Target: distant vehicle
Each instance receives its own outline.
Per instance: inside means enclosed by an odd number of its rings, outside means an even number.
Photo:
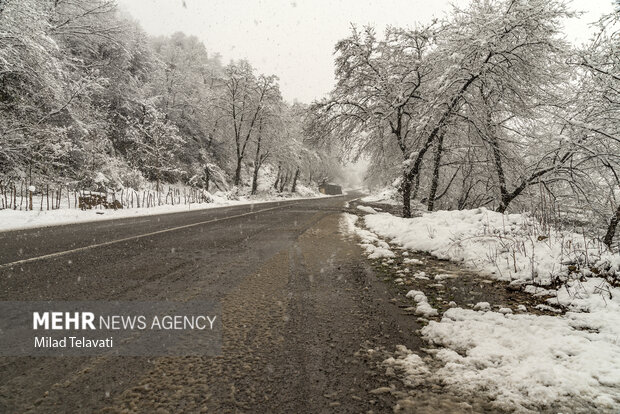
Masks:
[[[341,186],[331,183],[321,183],[319,186],[319,192],[326,195],[338,195],[342,194],[342,191]]]

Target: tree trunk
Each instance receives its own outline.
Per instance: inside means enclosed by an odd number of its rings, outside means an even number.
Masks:
[[[242,157],[237,159],[237,164],[235,172],[234,181],[234,185],[238,187],[239,186],[241,182],[241,178],[242,162],[243,158]]]
[[[259,122],[257,141],[253,175],[251,189],[251,194],[253,195],[256,193],[258,185],[258,175],[262,162],[261,152],[262,130],[262,118]]]
[[[257,159],[255,163],[253,174],[251,190],[251,195],[255,195],[257,191],[258,183],[258,175],[260,166]]]
[[[412,185],[413,189],[411,195],[411,199],[416,199],[419,191],[420,183],[420,175],[419,171],[417,175],[416,173],[415,179]]]
[[[614,215],[611,219],[606,232],[603,242],[611,249],[615,234],[617,227],[620,222],[620,205],[619,205]]]
[[[161,201],[160,190],[161,184],[159,176],[158,177],[156,183],[156,188],[158,201],[158,205],[161,205]],[[133,208],[133,205],[132,206]]]
[[[407,182],[409,196],[411,193],[411,183],[415,178],[416,185],[416,189],[415,191],[416,195],[419,188],[419,176],[422,163],[425,154],[433,143],[437,136],[441,131],[439,127],[436,127],[429,136],[424,144],[417,154],[413,165],[410,170],[405,172],[403,178],[403,185]],[[408,214],[402,216],[408,218],[411,216],[410,199],[403,199],[404,205],[403,214],[408,213]]]
[[[281,179],[279,191],[281,193],[283,192],[285,187],[289,180],[289,171],[287,170],[284,176],[285,177]]]
[[[209,191],[210,180],[211,176],[211,172],[208,166],[206,164],[204,169],[205,177],[205,190],[208,191]]]
[[[401,184],[401,188],[403,199],[403,212],[402,214],[404,218],[411,218],[411,207],[410,203],[411,197],[411,192],[412,182],[408,174],[404,173],[403,179]]]
[[[281,174],[281,166],[279,163],[278,168],[276,179],[274,183],[274,189],[278,190],[278,185],[280,180]]]
[[[505,213],[510,203],[514,198],[515,197],[502,197],[502,199],[499,206],[496,210],[498,212],[503,214],[504,213]]]
[[[437,147],[434,160],[434,164],[432,181],[429,195],[428,200],[427,207],[428,211],[433,211],[435,199],[437,191],[439,180],[440,165],[443,148],[444,133],[441,133],[438,138]]]
[[[500,192],[500,204],[498,208],[497,207],[497,212],[504,213],[510,203],[514,197],[511,198],[507,190],[505,175],[503,168],[503,164],[501,156],[501,153],[497,139],[493,136],[489,137],[491,149],[493,154],[494,164],[497,176]]]
[[[297,167],[293,180],[291,190],[292,194],[294,192],[296,192],[296,186],[300,170],[300,169],[301,168]]]

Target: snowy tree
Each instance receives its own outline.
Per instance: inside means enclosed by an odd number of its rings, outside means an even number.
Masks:
[[[231,124],[234,146],[235,144],[236,162],[234,180],[235,185],[241,185],[241,172],[248,145],[257,133],[262,115],[266,112],[269,106],[277,104],[281,99],[276,77],[260,75],[257,79],[249,62],[242,61],[236,64],[230,64],[225,70],[224,91],[220,96],[221,100],[220,107],[225,113]]]
[[[513,138],[495,134],[497,122],[503,122],[509,128],[519,121],[530,123],[542,115],[534,112],[542,103],[537,99],[556,92],[544,85],[556,85],[561,52],[568,47],[560,39],[561,19],[571,15],[561,2],[536,0],[486,1],[474,0],[466,9],[455,9],[448,20],[413,31],[388,29],[384,40],[377,40],[373,30],[367,28],[362,35],[354,30],[353,35],[338,44],[336,61],[338,82],[329,100],[316,107],[326,124],[338,124],[347,146],[355,151],[373,153],[386,150],[383,140],[390,139],[393,144],[387,147],[387,153],[394,153],[393,145],[400,149],[403,166],[400,185],[403,196],[403,216],[410,217],[411,188],[418,182],[426,153],[435,147],[431,182],[429,186],[428,208],[433,208],[438,189],[442,154],[447,140],[456,139],[449,132],[463,130],[455,125],[472,122],[489,143],[492,152]],[[507,178],[502,165],[495,161],[503,159],[501,147],[495,153],[493,164],[496,171],[500,196],[499,210],[503,211],[527,187],[540,181],[541,177],[557,170],[570,156],[552,149],[545,153],[545,160],[528,160],[529,166]],[[490,116],[485,127],[472,116],[481,116],[480,108],[486,106],[490,109],[481,111]],[[506,179],[514,179],[515,187],[509,189]],[[507,119],[492,119],[508,113]],[[518,121],[513,119],[517,109],[520,117]]]
[[[147,177],[156,181],[157,191],[161,191],[161,183],[164,178],[169,178],[181,172],[178,166],[178,153],[185,140],[178,135],[178,128],[166,119],[165,115],[150,105],[143,105],[143,112],[140,118],[133,121],[130,133],[137,148],[133,152],[135,165],[146,173]]]
[[[544,112],[560,101],[562,81],[569,76],[563,62],[568,45],[561,39],[561,19],[571,15],[560,2],[510,2],[473,2],[469,9],[457,10],[440,48],[443,53],[459,56],[455,70],[448,78],[462,77],[471,80],[471,84],[463,83],[461,89],[451,93],[460,100],[457,116],[473,124],[490,151],[492,167],[495,171],[499,195],[498,211],[503,212],[527,187],[540,182],[544,177],[560,170],[571,157],[571,151],[566,149],[558,129],[549,124],[550,117]],[[510,173],[505,169],[508,161],[519,162]]]
[[[400,150],[404,173],[402,189],[406,201],[403,212],[406,217],[410,216],[409,201],[412,181],[409,177],[409,160],[416,147],[418,138],[414,132],[425,103],[425,85],[434,71],[428,55],[433,46],[433,26],[411,31],[389,28],[386,32],[384,41],[377,39],[374,29],[369,27],[360,33],[355,27],[351,36],[336,44],[336,69],[337,83],[329,99],[316,105],[314,109],[326,124],[319,133],[341,137],[345,146],[355,156],[363,152],[376,153],[384,148],[383,139],[389,139]]]
[[[576,95],[566,114],[565,121],[570,128],[577,143],[579,155],[578,160],[580,168],[586,169],[587,173],[582,177],[587,179],[581,188],[595,214],[607,225],[603,240],[611,248],[620,220],[620,54],[620,9],[613,13],[604,17],[598,23],[599,31],[591,43],[577,52],[571,62],[575,66],[580,69],[582,75]]]

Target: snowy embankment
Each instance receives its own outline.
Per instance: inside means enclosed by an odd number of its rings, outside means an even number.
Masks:
[[[258,196],[231,198],[229,193],[219,192],[213,195],[209,195],[210,202],[181,204],[168,204],[146,208],[125,208],[117,210],[98,208],[83,210],[72,208],[63,208],[56,210],[38,210],[28,211],[8,209],[0,209],[0,231],[4,231],[88,222],[163,214],[184,212],[240,205],[247,205],[290,200],[300,200],[321,197],[330,197],[303,187],[299,192],[284,198],[278,194],[263,194]]]
[[[390,205],[400,205],[402,202],[398,200],[399,195],[395,188],[391,187],[388,187],[375,194],[371,194],[360,199],[362,202],[373,203],[385,204]]]
[[[504,215],[483,209],[465,211],[444,211],[425,214],[421,217],[405,219],[382,213],[364,215],[365,229],[357,228],[354,216],[344,215],[343,222],[362,238],[362,243],[378,247],[386,239],[399,248],[426,252],[440,258],[461,262],[499,279],[519,284],[548,284],[553,281],[560,284],[559,288],[546,290],[552,294],[548,304],[563,306],[567,313],[558,316],[523,313],[514,314],[510,308],[492,312],[490,306],[476,306],[472,309],[454,308],[447,310],[439,320],[431,321],[420,332],[423,338],[434,347],[425,358],[406,350],[385,361],[386,366],[398,367],[405,383],[419,384],[424,377],[426,382],[442,384],[451,392],[466,398],[488,397],[497,408],[527,412],[551,409],[568,412],[619,412],[620,403],[620,288],[614,287],[596,272],[616,282],[620,268],[620,255],[611,253],[595,241],[576,234],[541,228],[531,217],[517,214]],[[414,289],[407,296],[413,297],[419,307],[429,303],[424,293]],[[534,293],[533,285],[523,291]],[[389,243],[382,251],[391,251]]]
[[[547,285],[557,280],[566,281],[569,272],[578,272],[587,277],[592,276],[592,270],[611,276],[620,271],[620,255],[611,253],[598,241],[590,240],[579,234],[558,231],[540,226],[534,219],[522,214],[501,214],[482,208],[473,210],[453,211],[440,211],[409,219],[400,218],[386,213],[367,215],[364,222],[370,230],[407,249],[427,252],[439,258],[463,262],[500,280],[530,282],[540,285]]]

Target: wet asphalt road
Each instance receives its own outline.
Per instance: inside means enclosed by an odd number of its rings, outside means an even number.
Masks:
[[[396,343],[418,348],[415,325],[389,304],[390,293],[365,264],[357,244],[339,235],[339,219],[346,201],[358,197],[352,194],[340,197],[270,203],[0,233],[0,300],[165,300],[211,299],[222,303],[223,331],[222,355],[215,357],[172,357],[160,358],[128,357],[0,358],[0,412],[288,412],[305,413],[328,412],[390,412],[395,402],[391,395],[373,395],[368,391],[387,384],[385,379],[357,354],[371,346],[393,347]]]

